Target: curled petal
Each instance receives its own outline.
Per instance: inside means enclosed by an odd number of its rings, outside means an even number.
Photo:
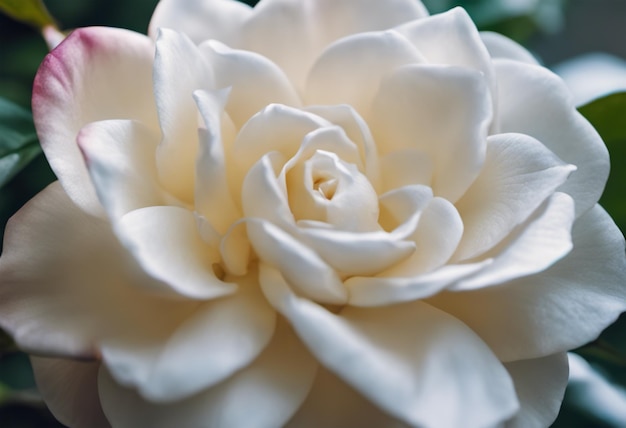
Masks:
[[[623,284],[623,279],[626,274],[626,261],[624,257],[624,238],[609,216],[597,206],[576,221],[572,230],[573,250],[565,257],[541,273],[505,283],[498,286],[464,292],[439,294],[429,302],[458,318],[477,332],[502,361],[538,358],[576,348],[594,339],[626,309],[626,289]]]
[[[465,225],[465,233],[455,256],[456,260],[470,259],[477,256],[496,245],[518,225],[523,222],[551,195],[565,182],[576,167],[564,163],[541,143],[533,138],[522,134],[500,134],[488,137],[485,163],[478,177],[465,194],[456,204]]]
[[[163,28],[159,33],[156,43],[156,55],[154,61],[154,92],[163,138],[158,148],[157,155],[158,170],[163,186],[182,201],[193,202],[194,178],[194,167],[198,151],[198,115],[193,96],[194,91],[213,89],[214,80],[211,68],[201,52],[186,35]]]
[[[297,107],[301,104],[299,97],[288,79],[280,68],[266,58],[253,52],[232,49],[225,45],[214,40],[210,40],[199,47],[206,54],[215,74],[215,88],[231,88],[226,109],[237,128],[241,128],[249,118],[269,104],[276,103]]]
[[[456,319],[422,302],[367,309],[346,307],[337,316],[311,301],[294,296],[278,271],[265,267],[261,267],[261,286],[271,302],[289,321],[301,339],[324,366],[388,413],[410,425],[428,427],[476,427],[493,426],[511,417],[518,409],[518,404],[510,377],[504,368],[478,336]]]
[[[519,44],[511,39],[498,33],[487,31],[482,31],[480,36],[488,51],[492,59],[507,59],[514,60],[530,64],[538,65],[539,64],[537,60],[529,51]]]
[[[506,428],[540,428],[550,426],[556,418],[560,409],[568,380],[568,363],[567,354],[563,353],[553,355],[542,358],[516,361],[504,364],[514,382],[518,398],[521,404],[520,410],[513,419],[507,422]]]
[[[182,295],[194,299],[210,299],[233,293],[236,289],[236,285],[222,281],[216,277],[213,264],[219,262],[217,250],[208,246],[202,239],[197,227],[196,217],[186,209],[169,206],[149,207],[131,212],[122,217],[115,225],[117,234],[126,247],[131,251],[146,272],[169,285],[160,291],[178,296]]]
[[[103,212],[76,143],[76,137],[80,129],[89,122],[121,118],[139,121],[155,132],[159,130],[151,84],[151,78],[154,47],[150,38],[122,29],[91,27],[76,30],[45,58],[36,76],[33,91],[33,114],[39,138],[49,163],[72,200],[88,212],[99,215]],[[112,80],[116,85],[109,85]]]
[[[516,132],[530,135],[538,140],[565,162],[575,165],[577,169],[558,190],[571,195],[575,200],[577,217],[593,207],[602,193],[609,172],[609,159],[606,147],[595,129],[576,110],[570,92],[560,78],[545,68],[509,60],[495,60],[499,91],[498,100],[501,132]]]

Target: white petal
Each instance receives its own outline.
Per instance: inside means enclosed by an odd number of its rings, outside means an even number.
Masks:
[[[195,299],[210,299],[233,293],[236,289],[236,285],[222,281],[216,277],[213,264],[219,262],[217,249],[209,247],[202,239],[193,213],[183,208],[168,206],[142,208],[125,214],[115,226],[117,234],[126,247],[130,250],[146,272],[165,283],[167,287],[160,291],[184,296]]]
[[[482,31],[480,36],[488,51],[492,59],[507,59],[514,60],[530,64],[539,65],[537,59],[526,49],[524,47],[513,40],[501,34],[489,31]]]
[[[498,83],[500,128],[504,132],[517,132],[527,134],[540,141],[565,162],[575,165],[577,169],[558,190],[572,195],[576,203],[577,217],[595,205],[602,192],[609,172],[609,159],[607,149],[595,129],[576,111],[571,95],[562,80],[545,68],[508,60],[495,60]]]
[[[410,277],[354,277],[347,279],[344,283],[349,292],[349,301],[351,305],[364,307],[377,306],[383,306],[395,303],[409,302],[429,297],[444,289],[449,285],[482,269],[492,261],[488,260],[478,263],[455,265],[447,265],[431,273]]]
[[[98,393],[97,379],[100,363],[95,361],[81,361],[66,359],[31,357],[32,366],[38,390],[49,409],[59,422],[71,427],[109,428],[110,426],[102,410]]]
[[[454,202],[462,195],[478,174],[484,161],[487,131],[492,115],[491,101],[485,78],[479,73],[471,70],[447,66],[417,65],[402,67],[383,81],[375,101],[370,125],[382,156],[397,150],[414,149],[422,151],[430,157],[434,165],[432,185],[435,194]]]
[[[394,31],[372,32],[356,34],[342,39],[328,47],[316,61],[308,75],[305,96],[306,104],[347,104],[363,115],[368,114],[382,78],[397,67],[409,64],[421,63],[426,62],[412,44],[402,35]]]
[[[274,103],[282,104],[297,107],[301,104],[299,97],[282,70],[276,65],[266,58],[253,52],[231,49],[227,46],[212,39],[199,47],[207,56],[215,76],[215,88],[231,88],[226,109],[237,128],[241,128],[249,118],[268,105]]]
[[[288,327],[279,323],[274,337],[263,353],[250,365],[217,386],[184,400],[168,404],[162,403],[154,404],[144,400],[134,391],[125,389],[115,382],[105,370],[100,370],[99,383],[100,395],[104,411],[113,426],[123,428],[135,428],[145,426],[153,428],[196,428],[200,427],[223,428],[271,428],[284,425],[296,411],[306,397],[314,380],[317,366],[315,361]]]
[[[465,194],[456,204],[465,226],[463,239],[455,256],[456,261],[475,257],[495,246],[518,225],[523,222],[560,186],[566,181],[575,167],[564,163],[536,139],[522,134],[500,134],[488,137],[485,163],[478,177]]]
[[[300,228],[299,233],[310,247],[314,250],[331,266],[341,274],[350,276],[357,275],[373,275],[406,258],[415,251],[415,245],[412,241],[401,240],[391,234],[382,231],[365,233],[316,228]]]
[[[347,293],[336,271],[310,248],[297,240],[281,229],[268,222],[248,220],[248,234],[251,243],[263,265],[267,265],[279,270],[292,287],[310,298],[321,302],[333,304],[344,304],[348,298]]]
[[[431,303],[460,319],[480,335],[503,362],[542,357],[575,348],[593,340],[626,309],[626,290],[623,279],[626,274],[626,261],[624,257],[624,237],[601,207],[597,206],[577,220],[572,231],[573,249],[567,256],[542,273],[506,283],[499,286],[466,292],[441,294],[432,299]]]
[[[199,137],[200,141],[198,157],[196,161],[195,200],[195,207],[207,220],[218,233],[224,234],[234,221],[241,217],[241,213],[234,201],[228,185],[228,177],[226,169],[223,137],[222,131],[223,108],[228,96],[227,91],[214,92],[196,91],[194,97],[207,128],[199,128]]]
[[[521,405],[520,412],[504,426],[508,428],[543,428],[551,425],[558,415],[568,381],[568,365],[567,354],[561,353],[542,358],[517,361],[504,364],[514,382],[518,398]]]
[[[474,289],[501,283],[511,280],[538,273],[548,268],[572,250],[571,230],[574,219],[574,202],[568,194],[556,193],[525,223],[520,226],[516,231],[487,256],[493,257],[494,262],[476,274],[468,278],[455,283],[450,289],[456,291]]]
[[[366,427],[389,428],[405,428],[406,425],[386,414],[376,406],[324,368],[320,368],[315,379],[312,389],[302,406],[286,426],[286,428],[318,428],[322,427],[361,428]]]
[[[81,129],[77,141],[83,155],[101,204],[112,219],[116,219],[130,211],[149,206],[164,204],[164,194],[160,188],[156,166],[156,148],[160,138],[139,122],[123,120],[110,120],[91,123]]]
[[[269,58],[280,66],[299,89],[303,89],[307,72],[315,59],[324,48],[336,40],[349,35],[369,31],[384,30],[405,22],[428,15],[421,2],[412,0],[389,0],[382,2],[375,0],[320,0],[313,2],[304,2],[297,0],[265,0],[257,5],[251,18],[246,21],[242,30],[241,48],[258,52]]]
[[[494,73],[489,54],[472,19],[463,8],[457,7],[446,12],[435,15],[429,18],[408,23],[395,29],[404,35],[412,42],[427,61],[432,64],[451,65],[477,70],[485,76],[492,91],[495,89]]]
[[[159,0],[150,22],[149,29],[150,36],[156,40],[159,28],[169,28],[187,34],[196,44],[209,39],[216,39],[231,44],[236,40],[236,36],[240,29],[244,20],[252,14],[252,8],[240,2],[229,0],[211,0],[207,1],[191,0]]]
[[[429,156],[423,152],[415,149],[408,148],[401,150],[393,151],[382,158],[380,163],[382,183],[382,192],[387,192],[404,186],[415,185],[423,185],[430,186],[432,181],[433,169],[433,163]]]
[[[229,378],[237,371],[249,365],[265,348],[274,334],[276,314],[260,293],[255,275],[238,281],[240,287],[236,293],[225,298],[201,304],[188,318],[160,343],[156,342],[145,344],[112,340],[105,342],[102,347],[103,361],[116,381],[125,386],[136,387],[141,395],[149,401],[160,402],[176,401],[190,396]]]
[[[308,300],[295,297],[277,271],[261,267],[261,285],[268,298],[289,321],[299,336],[323,365],[370,400],[392,415],[411,425],[426,427],[481,427],[494,425],[511,417],[518,408],[512,382],[504,368],[487,347],[471,330],[450,316],[421,302],[367,309],[345,307],[339,315],[334,315],[322,307]]]
[[[198,151],[198,115],[193,96],[194,91],[213,89],[213,76],[209,64],[200,51],[186,35],[163,29],[159,33],[156,44],[156,54],[154,62],[154,91],[163,138],[157,152],[157,162],[159,173],[163,186],[179,198],[188,202],[193,201],[195,163]]]
[[[100,340],[121,335],[134,342],[174,324],[185,317],[196,304],[162,298],[149,294],[149,290],[165,287],[145,274],[113,234],[109,223],[88,215],[72,203],[57,182],[49,187],[24,206],[10,221],[6,230],[3,253],[0,259],[0,325],[11,334],[22,348],[30,352],[80,357],[92,357],[98,353],[97,347]]]
[[[101,27],[77,29],[46,57],[37,74],[33,90],[33,114],[40,141],[53,170],[74,202],[90,213],[99,214],[103,213],[76,142],[76,137],[80,129],[89,122],[110,119],[132,119],[141,122],[154,131],[159,131],[151,84],[151,78],[154,49],[151,40],[144,36],[125,30]]]

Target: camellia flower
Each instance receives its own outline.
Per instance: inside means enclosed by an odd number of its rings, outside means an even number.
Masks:
[[[417,0],[262,0],[254,9],[230,0],[162,0],[155,11],[148,36],[112,28],[78,28],[46,58],[35,80],[33,106],[36,126],[44,151],[59,180],[29,202],[9,223],[0,264],[0,321],[22,348],[30,353],[40,391],[56,418],[72,427],[437,427],[548,426],[556,417],[567,381],[567,350],[592,340],[626,308],[624,239],[597,202],[608,174],[608,154],[599,136],[576,110],[562,81],[511,40],[492,33],[479,33],[465,11],[459,8],[431,17]]]

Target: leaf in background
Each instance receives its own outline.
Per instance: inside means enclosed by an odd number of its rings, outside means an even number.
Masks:
[[[4,186],[12,177],[22,169],[42,151],[37,138],[31,113],[24,109],[4,99],[0,98],[0,187]]]
[[[55,26],[54,20],[48,12],[42,0],[0,0],[0,10],[9,16],[16,20],[36,27],[37,28],[41,29],[47,26]]]
[[[590,121],[602,137],[608,148],[611,158],[611,171],[608,182],[600,203],[611,215],[624,234],[626,230],[626,194],[624,186],[626,182],[626,126],[623,121],[626,116],[626,92],[618,92],[595,100],[579,108],[580,113]]]

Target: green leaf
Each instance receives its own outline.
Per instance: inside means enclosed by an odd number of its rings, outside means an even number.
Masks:
[[[55,25],[54,20],[48,12],[42,0],[0,0],[0,10],[14,19],[41,29],[42,28],[49,25]]]
[[[626,230],[626,199],[623,189],[626,182],[626,126],[623,121],[626,116],[626,92],[618,92],[595,100],[579,108],[580,113],[587,118],[600,134],[607,146],[611,157],[611,171],[608,182],[600,203],[611,215],[624,234]]]
[[[12,177],[22,169],[41,152],[33,122],[32,116],[30,112],[12,103],[5,99],[0,98],[0,187],[4,186]]]

